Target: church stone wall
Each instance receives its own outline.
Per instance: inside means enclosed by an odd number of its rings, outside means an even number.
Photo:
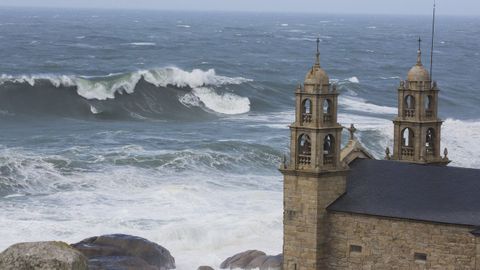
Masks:
[[[329,173],[322,175],[320,179],[316,176],[311,176],[285,175],[284,186],[284,260],[284,270],[311,270],[324,269],[321,265],[324,253],[323,249],[326,233],[325,228],[327,228],[326,219],[327,216],[326,207],[344,193],[346,182],[344,173],[339,172],[337,173]]]
[[[480,238],[478,235],[476,238],[476,268],[474,269],[479,270],[480,270]]]
[[[404,220],[381,218],[369,216],[329,212],[327,243],[325,247],[327,269],[407,269],[470,270],[480,270],[480,266],[476,262],[480,257],[480,242],[470,233],[472,228],[448,225],[442,225]]]

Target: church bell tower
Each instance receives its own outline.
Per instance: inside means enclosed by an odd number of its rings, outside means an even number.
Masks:
[[[406,81],[401,81],[398,90],[398,115],[393,122],[394,124],[394,150],[391,159],[413,163],[445,165],[450,162],[447,156],[447,149],[444,150],[444,157],[441,157],[441,132],[442,120],[438,118],[438,95],[439,91],[436,82],[432,82],[430,75],[422,63],[421,44],[421,39],[418,39],[419,45],[417,56],[417,61],[416,65],[412,67],[408,73]],[[387,158],[389,158],[389,154],[387,149]]]
[[[330,84],[328,74],[320,67],[319,38],[317,44],[316,62],[307,74],[303,86],[298,86],[295,92],[296,99],[295,122],[290,126],[291,136],[289,163],[286,159],[280,169],[284,177],[284,245],[283,249],[284,261],[283,270],[316,270],[323,269],[327,212],[325,208],[345,192],[347,168],[340,160],[340,152],[342,127],[337,121],[338,92],[335,85]]]

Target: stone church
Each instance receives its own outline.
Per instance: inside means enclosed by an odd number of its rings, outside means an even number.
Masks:
[[[290,155],[282,164],[280,170],[284,176],[284,270],[355,269],[480,269],[480,170],[445,166],[450,162],[447,150],[440,149],[442,120],[438,119],[438,87],[422,63],[421,51],[419,47],[416,64],[409,70],[406,81],[401,81],[398,90],[398,116],[393,120],[394,136],[393,153],[387,147],[385,160],[375,160],[354,136],[355,126],[349,128],[351,138],[342,150],[341,143],[343,127],[337,122],[338,94],[336,86],[330,84],[328,75],[321,67],[317,41],[316,62],[308,72],[303,85],[295,89],[296,107],[295,121],[290,127],[291,132]]]

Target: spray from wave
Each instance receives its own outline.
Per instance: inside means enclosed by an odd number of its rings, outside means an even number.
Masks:
[[[17,95],[21,92],[25,92],[25,87],[32,88],[26,90],[37,90],[41,88],[43,95],[42,99],[55,99],[54,95],[67,95],[68,90],[75,90],[78,96],[77,105],[83,107],[83,111],[96,115],[107,114],[120,110],[131,116],[139,116],[150,117],[154,114],[164,114],[168,109],[183,110],[194,107],[199,108],[208,113],[229,114],[240,114],[250,111],[250,100],[225,89],[229,85],[239,85],[252,80],[240,77],[229,77],[217,75],[214,69],[205,70],[195,69],[189,72],[175,67],[142,70],[130,73],[116,74],[96,77],[67,75],[24,75],[20,76],[0,75],[0,96],[12,94],[12,88],[19,92],[13,94]],[[14,113],[18,106],[4,110],[4,106],[0,105],[2,110]],[[119,99],[131,99],[128,106]],[[171,102],[177,103],[174,109]],[[134,96],[137,98],[128,98],[124,96]],[[63,90],[63,94],[56,90]]]

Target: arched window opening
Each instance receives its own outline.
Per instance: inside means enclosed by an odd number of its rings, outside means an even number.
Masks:
[[[311,141],[309,136],[305,134],[303,134],[299,137],[298,144],[298,163],[301,165],[307,165],[311,164]]]
[[[426,138],[426,144],[425,142],[426,150],[426,154],[429,155],[435,155],[435,132],[433,128],[429,128],[427,131]]]
[[[305,99],[302,104],[302,121],[305,123],[310,123],[312,120],[312,103],[310,99]]]
[[[330,165],[334,164],[335,156],[335,139],[333,135],[329,134],[324,139],[323,155],[323,159],[324,165]]]
[[[432,117],[433,115],[433,97],[430,95],[429,94],[425,100],[425,107],[426,117]]]
[[[323,119],[325,123],[331,122],[332,118],[332,103],[330,99],[325,99],[323,103]]]
[[[405,128],[402,132],[402,138],[401,153],[403,157],[410,157],[414,156],[414,135],[413,131],[409,128]]]
[[[415,99],[413,96],[409,95],[408,94],[405,98],[404,109],[404,113],[405,117],[414,117],[415,115]]]

